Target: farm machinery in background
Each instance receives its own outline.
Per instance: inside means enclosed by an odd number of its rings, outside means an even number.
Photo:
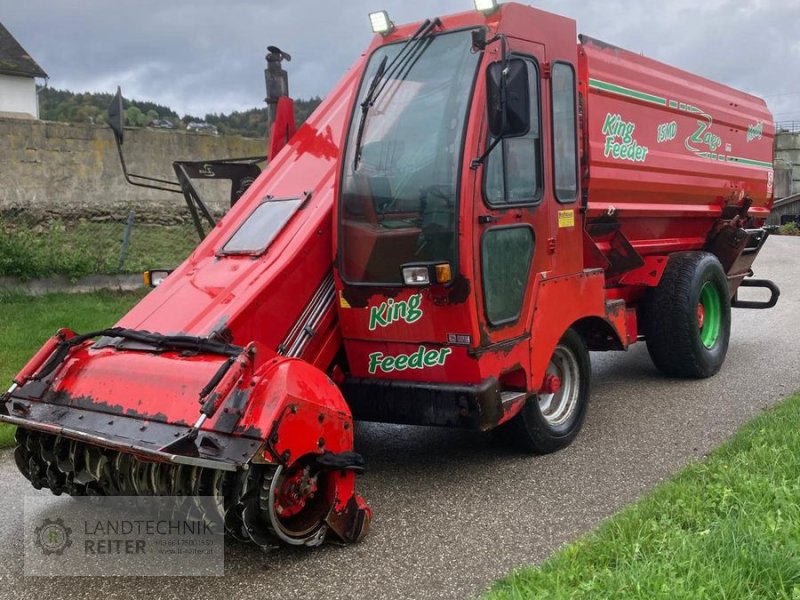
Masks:
[[[397,27],[384,11],[370,15],[376,35],[368,49],[296,133],[285,91],[275,101],[271,160],[189,257],[112,328],[81,334],[63,328],[22,369],[0,404],[0,420],[17,425],[16,465],[35,487],[72,494],[215,496],[231,536],[259,544],[317,545],[329,536],[352,543],[366,534],[372,512],[354,489],[365,462],[353,447],[353,420],[505,430],[503,436],[525,451],[547,454],[569,445],[582,427],[589,398],[590,350],[623,350],[643,339],[656,366],[669,377],[712,377],[722,366],[729,342],[731,307],[768,308],[778,300],[774,283],[752,278],[752,264],[768,236],[763,225],[772,205],[772,116],[760,99],[588,37],[578,38],[573,20],[517,4],[478,0],[476,10]],[[739,299],[742,286],[769,289],[768,301]],[[185,192],[188,168],[177,175]],[[166,182],[139,177],[139,183],[161,185]]]

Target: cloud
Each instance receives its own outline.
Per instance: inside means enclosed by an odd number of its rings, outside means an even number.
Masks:
[[[120,83],[128,96],[164,103],[183,113],[227,112],[263,105],[264,90],[263,75],[265,46],[275,44],[291,54],[290,89],[296,97],[324,96],[366,47],[371,37],[367,13],[385,8],[397,23],[472,9],[471,0],[348,0],[341,2],[302,0],[232,0],[222,3],[210,0],[141,0],[135,3],[113,3],[106,0],[80,0],[68,3],[51,0],[0,0],[0,12],[4,23],[51,76],[50,86],[75,90],[111,91]],[[668,3],[645,0],[610,0],[589,3],[578,0],[541,0],[535,6],[577,19],[579,31],[753,93],[766,97],[778,119],[800,119],[800,84],[787,77],[786,65],[800,63],[800,43],[796,41],[796,26],[800,21],[800,3],[771,0],[674,0]]]

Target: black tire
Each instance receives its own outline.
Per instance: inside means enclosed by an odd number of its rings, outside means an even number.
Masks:
[[[554,368],[562,353],[568,353],[574,360],[576,395],[571,409],[565,413],[563,421],[555,423],[543,413],[541,399],[551,396],[551,403],[557,394],[551,395],[533,395],[528,398],[522,410],[508,422],[497,428],[497,436],[520,450],[528,453],[543,454],[552,453],[569,445],[579,433],[585,418],[588,403],[591,374],[589,353],[583,340],[577,332],[571,329],[564,334],[559,342],[549,368]],[[566,392],[566,382],[558,393]]]
[[[682,378],[707,378],[717,373],[724,362],[730,338],[731,313],[729,289],[726,276],[718,259],[712,254],[705,252],[681,252],[671,256],[658,286],[650,291],[644,300],[642,314],[642,326],[650,356],[655,366],[667,376]],[[701,325],[701,294],[707,285],[719,297],[719,313],[718,334],[711,341],[707,336],[705,344],[703,336],[707,335]],[[702,320],[706,321],[704,308]]]

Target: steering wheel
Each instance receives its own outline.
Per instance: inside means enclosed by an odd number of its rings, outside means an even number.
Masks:
[[[420,226],[421,232],[417,239],[416,256],[420,256],[425,249],[437,241],[452,235],[453,211],[455,194],[453,184],[433,184],[420,188]]]

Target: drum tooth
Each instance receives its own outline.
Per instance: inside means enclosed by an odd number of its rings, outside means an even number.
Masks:
[[[55,464],[51,463],[47,468],[46,473],[46,477],[48,481],[48,486],[54,495],[59,496],[65,491],[66,477],[63,473],[59,471]]]
[[[241,498],[246,487],[247,477],[247,472],[237,472],[235,480],[229,487],[229,496],[226,497],[224,523],[226,531],[234,538],[240,541],[246,542],[250,540],[244,527],[242,516],[242,511],[244,507],[241,502]]]
[[[96,481],[96,477],[92,470],[92,451],[89,446],[80,445],[75,454],[76,463],[75,482],[79,484],[87,486],[87,494],[89,490],[88,485]]]
[[[32,478],[29,469],[29,457],[26,447],[18,445],[15,449],[14,454],[15,462],[19,471],[31,482]]]
[[[51,435],[40,435],[41,458],[49,464],[56,463],[56,456],[54,450],[54,446],[57,438]]]

